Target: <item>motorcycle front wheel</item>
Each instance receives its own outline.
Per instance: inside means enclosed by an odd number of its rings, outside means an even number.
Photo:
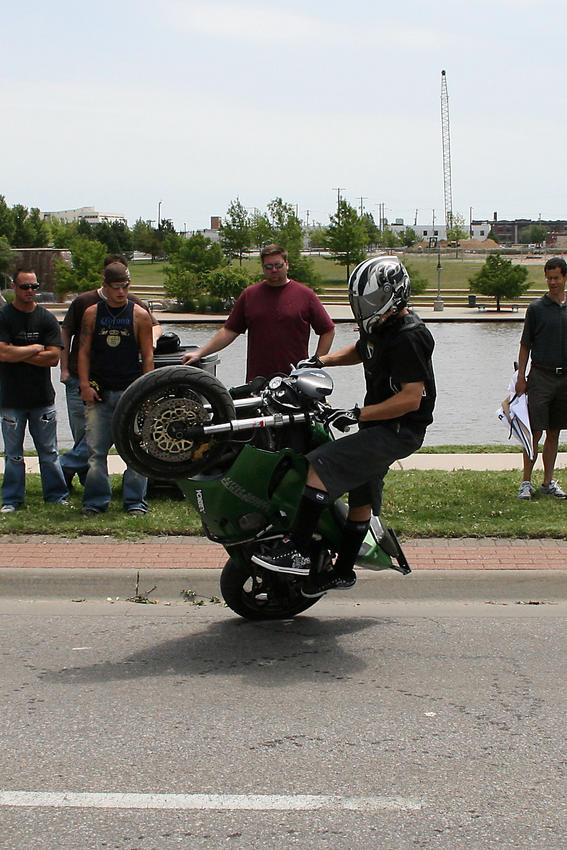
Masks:
[[[306,610],[318,601],[320,597],[310,599],[301,595],[302,578],[273,572],[251,564],[242,565],[231,558],[226,563],[221,574],[220,585],[222,595],[229,608],[239,615],[250,620],[268,620],[289,619]]]
[[[142,475],[165,479],[176,479],[197,474],[213,463],[226,448],[226,442],[213,438],[191,439],[187,429],[195,426],[222,423],[235,419],[235,407],[227,389],[216,377],[198,368],[187,366],[173,366],[159,368],[140,377],[125,390],[116,406],[113,417],[113,438],[117,450],[127,465]]]

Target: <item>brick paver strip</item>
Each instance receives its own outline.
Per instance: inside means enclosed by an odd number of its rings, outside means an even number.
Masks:
[[[56,538],[42,538],[31,541],[19,542],[12,537],[9,541],[3,540],[0,547],[0,568],[32,568],[113,569],[134,568],[189,569],[194,568],[221,569],[228,557],[222,546],[194,537],[156,540],[137,542],[118,542],[111,539],[84,538],[79,541]],[[413,570],[567,570],[567,540],[486,540],[414,539],[403,543],[404,551]]]

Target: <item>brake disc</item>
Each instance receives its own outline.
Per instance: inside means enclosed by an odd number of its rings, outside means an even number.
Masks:
[[[151,408],[144,418],[141,429],[142,444],[147,452],[158,459],[183,461],[194,458],[198,450],[202,451],[202,444],[198,444],[184,436],[186,427],[208,424],[208,416],[201,402],[183,397],[167,397],[158,400],[152,404]]]

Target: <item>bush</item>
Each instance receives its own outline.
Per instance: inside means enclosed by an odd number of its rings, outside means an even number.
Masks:
[[[232,306],[244,289],[253,283],[253,279],[248,272],[240,267],[224,267],[213,270],[207,273],[203,282],[204,289],[213,300],[217,300],[221,305],[222,308],[228,308]]]

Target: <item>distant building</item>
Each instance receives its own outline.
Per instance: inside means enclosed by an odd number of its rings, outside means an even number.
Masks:
[[[546,245],[550,248],[564,249],[567,244],[567,221],[563,220],[544,220],[540,219],[536,220],[529,219],[499,220],[495,211],[491,227],[497,241],[503,246],[520,245],[520,237],[523,230],[534,225],[542,226],[546,228],[547,232]]]
[[[415,232],[419,242],[432,240],[443,241],[447,241],[447,228],[444,223],[426,224],[404,224],[403,219],[396,219],[395,223],[388,225],[389,229],[397,235],[409,228]],[[473,238],[483,242],[487,238],[491,228],[490,222],[482,221],[473,221],[471,225],[465,225],[463,229],[467,230],[468,238]]]
[[[42,216],[44,220],[57,220],[64,223],[70,223],[85,220],[91,224],[121,222],[127,225],[127,218],[121,214],[100,212],[95,210],[93,205],[74,209],[58,211],[43,212]]]

